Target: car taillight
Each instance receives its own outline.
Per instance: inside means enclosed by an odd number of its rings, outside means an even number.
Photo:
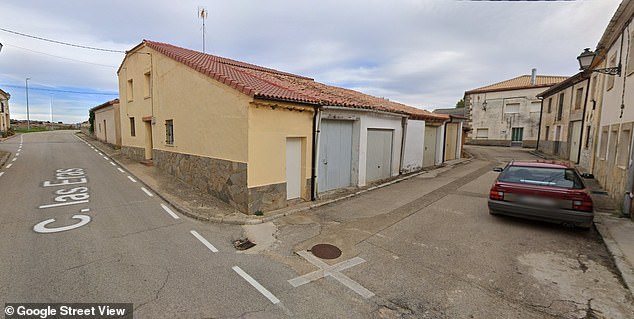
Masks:
[[[586,211],[593,211],[593,204],[591,198],[586,194],[582,194],[580,198],[579,197],[572,200],[572,208],[573,210]]]
[[[490,196],[489,194],[490,199],[497,200],[504,200],[504,193],[497,185],[493,185],[493,186],[490,190]]]

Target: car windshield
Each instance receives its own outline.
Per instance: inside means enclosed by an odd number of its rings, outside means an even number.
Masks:
[[[504,182],[538,185],[553,187],[579,189],[584,188],[583,183],[578,175],[573,169],[557,168],[528,167],[526,166],[509,166],[499,176],[498,180]]]

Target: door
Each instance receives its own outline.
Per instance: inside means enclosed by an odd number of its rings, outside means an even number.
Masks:
[[[512,128],[512,146],[520,146],[522,145],[523,137],[523,128],[519,127],[521,128]]]
[[[145,126],[145,159],[147,160],[151,160],[153,155],[152,154],[153,145],[152,130],[152,126],[151,121],[146,121],[144,122]]]
[[[301,183],[302,179],[301,168],[301,138],[287,138],[286,145],[286,178],[287,200],[292,199],[299,198],[301,194]]]
[[[447,161],[456,159],[457,140],[458,128],[458,124],[451,123],[446,124],[445,145],[445,160]]]
[[[571,123],[571,128],[569,146],[570,144],[569,156],[569,160],[577,163],[579,159],[579,153],[580,141],[582,129],[581,121],[575,121]]]
[[[423,167],[429,167],[435,165],[436,152],[437,132],[437,127],[433,126],[426,126],[425,129],[424,146],[423,163]]]
[[[321,124],[319,140],[318,184],[318,191],[322,192],[343,187],[347,187],[351,185],[352,140],[353,125],[353,121],[335,120],[322,120]]]
[[[369,182],[382,179],[389,178],[391,175],[392,151],[393,130],[375,129],[368,129],[367,134],[367,148],[366,171],[366,181]]]
[[[108,141],[107,126],[105,118],[103,121],[104,133],[104,140],[107,144]]]

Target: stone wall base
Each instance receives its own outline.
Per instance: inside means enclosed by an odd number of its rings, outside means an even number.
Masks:
[[[123,154],[129,158],[136,161],[143,161],[145,158],[145,151],[143,148],[128,146],[122,146],[121,149],[122,154]]]
[[[514,143],[510,140],[506,140],[484,139],[470,139],[472,138],[466,140],[465,144],[471,145],[490,146],[503,146],[507,147],[516,146],[520,146],[526,148],[535,148],[537,144],[537,140],[525,140],[520,143]]]

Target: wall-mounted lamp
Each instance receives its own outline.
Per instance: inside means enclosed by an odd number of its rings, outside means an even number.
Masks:
[[[0,45],[0,53],[1,51],[3,46],[1,42]]]
[[[619,61],[619,65],[615,67],[606,68],[602,69],[589,69],[593,61],[596,56],[596,53],[592,51],[587,47],[577,58],[579,62],[580,66],[580,70],[593,72],[597,72],[610,75],[616,75],[621,76],[621,64]]]
[[[486,111],[487,110],[486,106],[487,108],[487,104],[486,100],[482,103],[482,107],[483,111]]]

